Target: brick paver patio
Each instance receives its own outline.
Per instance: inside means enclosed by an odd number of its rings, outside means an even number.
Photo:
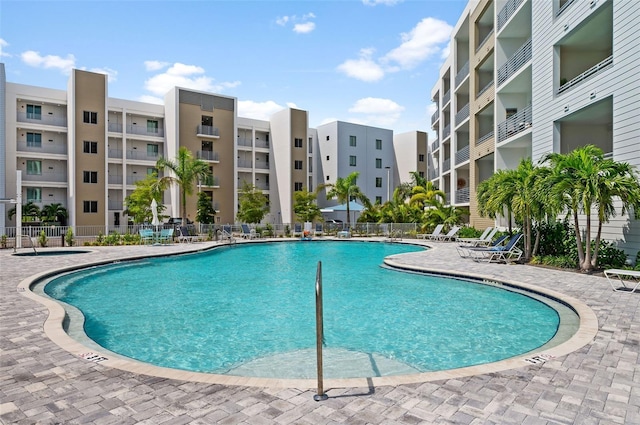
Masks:
[[[451,243],[434,243],[432,250],[403,256],[395,261],[406,265],[444,271],[475,273],[497,280],[515,281],[550,289],[580,300],[593,310],[598,320],[598,330],[593,339],[576,351],[537,364],[463,377],[409,384],[377,385],[373,379],[360,387],[327,388],[328,400],[320,402],[312,400],[316,390],[305,388],[253,387],[204,383],[157,377],[113,368],[83,359],[60,347],[45,335],[44,324],[49,313],[46,307],[30,298],[19,287],[20,282],[35,274],[62,267],[94,261],[206,248],[208,243],[165,246],[98,247],[88,254],[59,256],[15,257],[10,250],[0,250],[0,422],[7,424],[262,424],[554,424],[640,424],[640,293],[613,292],[604,278],[519,265],[479,264],[459,258]]]

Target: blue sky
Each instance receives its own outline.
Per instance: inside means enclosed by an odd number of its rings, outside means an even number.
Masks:
[[[70,68],[77,68],[109,74],[109,97],[158,103],[173,85],[238,97],[240,116],[263,119],[288,106],[308,110],[311,127],[337,119],[391,129],[398,133],[414,130],[430,131],[431,100],[430,93],[447,52],[451,32],[466,4],[466,0],[431,0],[237,1],[43,1],[1,0],[0,5],[0,60],[4,62],[9,82],[60,89],[66,89]]]

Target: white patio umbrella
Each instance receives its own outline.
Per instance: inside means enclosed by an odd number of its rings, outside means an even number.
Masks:
[[[161,224],[158,218],[157,206],[157,202],[154,198],[151,203],[151,208],[153,217],[152,219],[152,223],[150,223],[154,226],[157,226]]]

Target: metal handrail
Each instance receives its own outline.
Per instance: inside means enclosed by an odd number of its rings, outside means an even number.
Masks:
[[[476,146],[478,146],[494,137],[494,132],[492,129],[491,131],[484,135],[479,138],[476,143]]]
[[[558,88],[558,94],[560,94],[572,87],[585,80],[597,73],[608,66],[613,64],[613,54],[599,63],[595,65],[569,81]]]
[[[322,262],[318,260],[315,288],[316,312],[316,350],[317,372],[317,393],[314,397],[314,401],[322,401],[328,398],[324,391],[323,384],[323,356],[322,352],[323,348],[324,333],[323,326],[323,307],[322,284]]]
[[[498,125],[498,142],[501,142],[521,132],[531,128],[532,124],[532,107],[530,104],[529,106],[505,120]]]
[[[480,90],[476,96],[476,100],[478,98],[488,90],[494,85],[494,80],[492,80],[488,83]]]
[[[431,124],[433,125],[438,120],[439,116],[439,110],[437,110],[432,114],[431,119]]]
[[[214,136],[219,136],[219,129],[216,127],[201,124],[197,126],[197,135]]]
[[[455,195],[455,199],[456,203],[468,203],[470,199],[470,196],[469,187],[467,187],[456,190]]]
[[[470,159],[470,149],[468,145],[457,151],[455,155],[456,161],[456,165],[457,165]]]
[[[450,136],[451,130],[451,126],[450,124],[445,127],[444,126],[443,133],[443,140]]]
[[[455,77],[455,86],[458,87],[463,80],[469,75],[469,61],[467,61],[458,72]]]
[[[509,0],[505,5],[500,11],[497,16],[497,22],[498,32],[502,28],[518,8],[523,1],[524,0]]]
[[[520,48],[519,47],[516,51],[508,60],[505,64],[500,67],[498,71],[498,85],[502,84],[518,71],[524,64],[531,60],[532,56],[532,41],[530,37]]]
[[[490,32],[484,37],[475,50],[476,53],[482,48],[487,41],[488,40],[492,37],[494,33],[494,29],[492,28]]]
[[[450,170],[450,166],[451,162],[450,158],[448,159],[443,160],[443,166],[442,164],[443,172],[443,173],[448,171]]]
[[[563,7],[560,7],[556,14],[556,17],[560,16],[574,1],[575,0],[567,0],[564,5],[561,6]]]
[[[450,102],[451,96],[451,90],[450,90],[446,92],[443,97],[443,106]]]
[[[470,106],[468,102],[465,106],[464,106],[456,113],[455,120],[456,125],[458,125],[467,118],[469,117],[470,110]]]

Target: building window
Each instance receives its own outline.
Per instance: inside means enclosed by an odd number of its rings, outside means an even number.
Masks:
[[[352,166],[356,166],[356,156],[349,156],[349,165]]]
[[[26,164],[27,168],[27,175],[42,175],[42,161],[36,160],[27,160]]]
[[[96,112],[87,111],[83,111],[83,122],[86,123],[93,124],[97,124],[97,117],[98,113]]]
[[[158,121],[156,120],[147,120],[147,132],[150,133],[157,134],[158,132]]]
[[[295,182],[294,185],[294,191],[302,191],[303,189],[303,183],[301,182]]]
[[[378,150],[382,150],[382,140],[380,139],[376,139],[376,149]]]
[[[97,184],[98,182],[98,175],[97,171],[83,171],[83,182],[86,183]]]
[[[97,154],[98,152],[98,142],[88,141],[84,141],[83,144],[83,151],[84,153]]]
[[[353,147],[357,146],[356,145],[356,136],[349,136],[349,145]]]
[[[375,204],[379,204],[378,205],[382,204],[382,197],[380,196],[376,196],[375,200]]]
[[[37,105],[33,105],[27,104],[27,119],[30,119],[41,120],[41,106]]]
[[[375,187],[379,188],[382,187],[382,178],[380,177],[376,177],[375,183]]]
[[[294,169],[298,170],[302,170],[303,168],[303,161],[299,160],[295,160],[294,163]]]
[[[86,213],[97,213],[98,211],[98,201],[83,201],[83,212]]]
[[[147,156],[150,157],[158,157],[159,151],[159,146],[154,144],[147,144]]]
[[[303,146],[303,140],[300,138],[295,138],[294,141],[294,147],[298,148],[302,148]]]
[[[379,169],[383,168],[382,167],[382,159],[380,158],[376,158],[375,163],[375,167]]]
[[[27,147],[32,147],[41,148],[42,134],[40,133],[33,133],[27,132]]]
[[[146,171],[147,176],[148,175],[151,175],[158,172],[157,168],[153,167],[148,167]]]
[[[419,154],[418,158],[419,162],[424,162],[425,158],[424,154]]]
[[[41,188],[31,187],[27,187],[26,193],[27,201],[28,202],[40,202],[42,201],[41,194]]]

